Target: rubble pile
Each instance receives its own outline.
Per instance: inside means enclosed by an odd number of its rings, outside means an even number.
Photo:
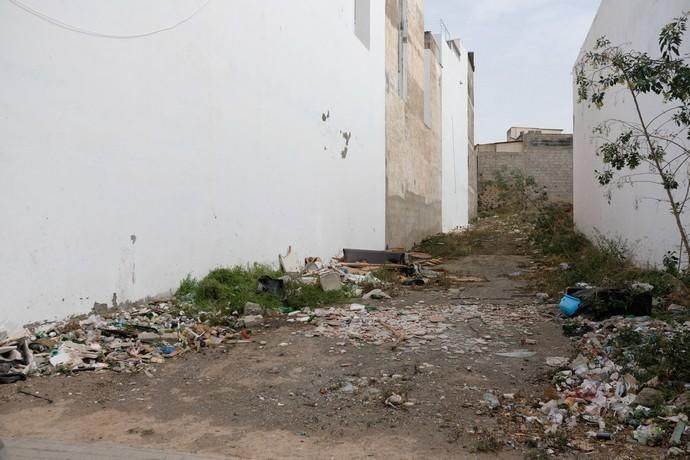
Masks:
[[[427,305],[421,302],[410,305],[401,305],[395,300],[383,304],[367,306],[355,303],[344,307],[319,308],[313,309],[306,308],[289,314],[287,320],[315,325],[300,332],[306,336],[323,336],[346,340],[355,345],[364,343],[377,345],[390,344],[402,351],[408,350],[413,351],[432,345],[448,355],[484,354],[491,348],[510,350],[513,344],[507,342],[518,338],[510,332],[518,320],[523,327],[519,335],[532,335],[528,327],[537,320],[538,312],[532,304],[514,305],[508,314],[501,306],[489,304],[465,304]],[[489,324],[493,335],[479,332]]]
[[[198,317],[188,316],[166,301],[129,309],[112,309],[100,314],[93,313],[85,318],[46,323],[34,327],[24,328],[0,338],[0,383],[14,383],[33,373],[48,374],[60,370],[74,372],[105,369],[122,372],[144,371],[149,365],[158,363],[191,349],[198,350],[203,347],[219,345],[232,339],[241,341],[242,330],[224,326],[211,326]],[[242,321],[230,316],[236,321],[236,326],[243,326]]]
[[[652,376],[641,382],[636,376],[648,375],[647,369],[641,368],[641,363],[624,357],[631,352],[620,344],[624,334],[637,334],[641,337],[666,336],[690,332],[690,322],[672,324],[647,317],[626,318],[612,317],[600,322],[582,319],[578,330],[587,331],[581,338],[579,346],[580,353],[572,360],[553,361],[559,369],[554,375],[551,387],[544,392],[546,400],[537,411],[533,411],[524,418],[529,422],[537,422],[542,425],[547,433],[554,433],[562,427],[572,428],[586,426],[590,437],[601,439],[630,436],[642,445],[680,445],[687,426],[690,407],[690,382],[668,382],[665,375]],[[650,358],[662,360],[662,355]]]

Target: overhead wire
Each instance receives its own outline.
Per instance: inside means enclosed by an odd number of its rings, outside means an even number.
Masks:
[[[113,34],[103,33],[72,25],[52,17],[37,10],[19,0],[7,0],[12,4],[28,13],[33,15],[49,23],[61,28],[74,32],[102,38],[119,39],[132,39],[146,37],[164,32],[169,31],[189,21],[205,8],[211,0],[207,0],[193,12],[188,16],[181,20],[175,23],[162,28],[147,32],[134,34]]]

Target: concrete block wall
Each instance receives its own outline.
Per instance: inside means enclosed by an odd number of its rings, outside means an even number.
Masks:
[[[545,187],[550,200],[572,203],[573,199],[573,175],[572,134],[546,134],[530,133],[524,135],[520,141],[478,145],[478,174],[480,191],[487,183],[493,182],[497,172],[519,170],[525,175],[533,177],[537,183]]]
[[[433,39],[424,31],[424,0],[386,0],[386,31],[385,35],[386,53],[385,67],[386,87],[385,104],[386,164],[386,242],[388,247],[408,247],[428,236],[441,231],[441,89],[441,69],[438,57],[439,51]],[[425,90],[429,91],[428,99],[430,118],[429,127],[425,122]],[[400,46],[401,22],[406,22],[407,37]],[[425,53],[430,66],[427,70],[425,83]],[[400,71],[406,76],[401,81]],[[400,12],[401,5],[406,9]]]

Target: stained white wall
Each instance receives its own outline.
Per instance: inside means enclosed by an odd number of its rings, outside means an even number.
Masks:
[[[468,120],[468,90],[467,83],[469,62],[467,52],[459,40],[453,40],[459,51],[459,55],[450,45],[446,39],[438,41],[441,52],[442,75],[441,79],[442,143],[442,225],[443,231],[449,231],[458,227],[465,226],[469,223],[469,168],[468,147],[469,143]]]
[[[665,193],[661,187],[651,184],[641,184],[606,187],[600,186],[594,177],[594,169],[602,169],[602,163],[595,153],[601,142],[593,138],[592,129],[606,120],[615,119],[636,121],[632,99],[624,89],[619,87],[612,90],[607,95],[603,109],[599,110],[585,102],[578,103],[575,91],[574,118],[574,209],[576,225],[591,237],[598,231],[610,237],[621,237],[629,242],[639,263],[660,263],[667,250],[679,250],[680,239],[667,204],[658,202],[657,198],[664,198]],[[605,35],[615,44],[624,44],[624,47],[648,52],[652,55],[659,55],[658,36],[660,29],[673,18],[690,9],[690,0],[603,0],[589,33],[583,45],[582,52],[590,51],[598,37]],[[659,96],[642,97],[641,104],[645,114],[657,115],[666,108]],[[686,35],[685,51],[689,51],[690,35]]]
[[[384,2],[371,2],[371,29],[369,50],[354,34],[354,0],[317,0],[209,1],[193,18],[171,30],[140,38],[124,39],[107,38],[66,30],[33,15],[4,0],[0,6],[0,330],[31,320],[49,319],[89,310],[95,301],[109,303],[114,293],[121,302],[171,290],[188,273],[200,277],[213,267],[257,261],[274,263],[290,244],[300,255],[333,256],[341,247],[385,247],[384,42]],[[23,0],[27,5],[62,22],[106,34],[135,34],[159,29],[184,19],[204,4],[203,0],[122,0],[115,2]],[[352,133],[344,159],[344,132]]]

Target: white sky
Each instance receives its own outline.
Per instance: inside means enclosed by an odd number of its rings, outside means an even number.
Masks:
[[[599,5],[599,0],[425,0],[425,14],[426,30],[438,32],[440,18],[444,21],[452,37],[461,39],[466,48],[475,52],[475,143],[485,143],[505,140],[506,130],[511,126],[529,126],[551,128],[562,128],[572,133],[572,67]]]

